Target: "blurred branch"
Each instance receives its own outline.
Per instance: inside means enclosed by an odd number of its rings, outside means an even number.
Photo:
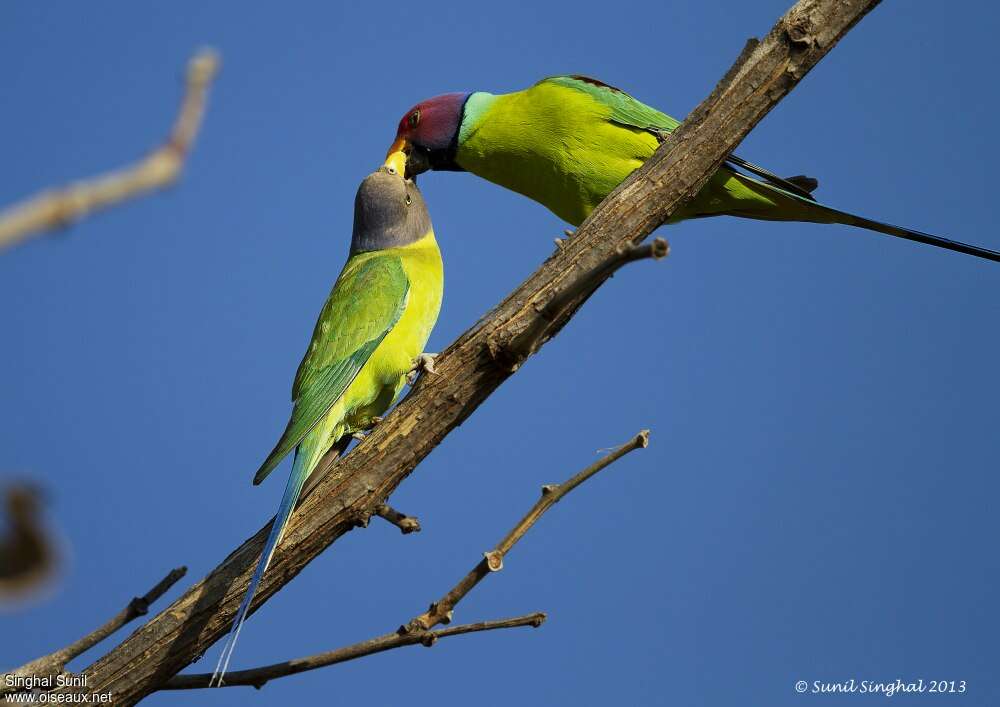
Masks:
[[[531,276],[445,350],[434,362],[439,375],[426,377],[363,442],[334,465],[325,461],[315,473],[324,477],[297,508],[250,605],[254,612],[329,545],[369,518],[426,455],[480,406],[513,373],[490,353],[513,339],[538,317],[539,308],[576,279],[578,273],[594,270],[624,244],[638,244],[694,196],[745,136],[874,5],[878,0],[800,0],[780,19],[764,40],[749,42],[727,75],[645,164],[613,191],[568,241]],[[229,629],[249,582],[269,530],[269,523],[230,554],[221,564],[116,648],[87,668],[89,692],[113,691],[118,705],[132,705],[164,685],[170,677],[198,658]],[[597,290],[597,284],[546,325],[546,341],[558,333],[588,296]],[[84,689],[64,686],[57,693],[80,693]]]
[[[53,574],[56,563],[56,553],[54,541],[42,520],[40,508],[43,494],[39,488],[27,483],[15,483],[9,485],[4,492],[7,532],[5,536],[0,538],[0,601],[17,600],[44,583]]]
[[[202,50],[190,60],[187,68],[186,89],[172,130],[164,144],[139,162],[121,169],[71,184],[63,188],[49,190],[0,211],[0,250],[16,245],[34,235],[71,224],[91,213],[170,185],[179,177],[186,158],[200,127],[205,108],[207,93],[219,67],[219,58],[212,50]]]
[[[134,597],[125,608],[103,625],[66,647],[47,655],[34,660],[10,672],[10,674],[22,676],[36,676],[42,678],[63,673],[67,663],[99,643],[133,620],[148,613],[149,606],[164,594],[187,573],[186,567],[180,567],[172,570],[142,597]],[[0,680],[0,694],[19,691],[6,687],[4,680]]]
[[[470,633],[529,626],[538,628],[545,621],[546,615],[540,611],[536,613],[507,619],[486,621],[461,625],[442,630],[401,633],[397,632],[386,634],[342,648],[288,661],[246,670],[234,671],[227,674],[221,687],[252,686],[259,689],[270,680],[340,663],[397,648],[419,644],[431,648],[439,639]],[[212,675],[208,673],[175,675],[160,690],[174,690],[207,688]]]
[[[503,558],[549,508],[578,486],[631,451],[648,446],[649,430],[642,430],[631,440],[589,466],[562,484],[547,485],[542,487],[542,496],[495,548],[485,553],[483,559],[444,596],[429,607],[428,611],[418,616],[400,628],[400,632],[421,634],[437,625],[450,623],[455,606],[481,581],[487,576],[503,569]]]

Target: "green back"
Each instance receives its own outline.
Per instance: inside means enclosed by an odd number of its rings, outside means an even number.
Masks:
[[[612,122],[648,131],[659,136],[664,136],[678,127],[681,122],[641,102],[619,89],[592,78],[578,75],[571,76],[557,76],[544,79],[540,83],[547,82],[574,89],[589,95],[598,102],[608,107],[611,111],[609,118]]]
[[[340,398],[385,337],[398,321],[406,307],[409,283],[399,257],[376,251],[355,255],[346,264],[319,316],[310,345],[298,369],[292,389],[293,411],[283,435],[255,476],[254,483],[260,483],[302,440],[322,419]]]
[[[662,140],[680,125],[679,121],[637,100],[622,90],[590,77],[575,75],[551,77],[543,80],[583,92],[610,109],[609,120],[618,124],[647,131]],[[737,165],[766,181],[765,189],[777,189],[786,196],[815,202],[810,192],[817,187],[817,182],[811,178],[799,177],[789,179],[783,178],[758,165],[731,154],[727,162]]]

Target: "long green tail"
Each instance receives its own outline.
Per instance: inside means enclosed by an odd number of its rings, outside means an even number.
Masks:
[[[818,185],[815,180],[804,177],[791,177],[783,179],[772,175],[761,168],[741,160],[738,164],[768,179],[764,181],[724,168],[713,178],[712,195],[725,194],[714,203],[702,201],[699,195],[691,205],[696,212],[695,217],[724,213],[752,219],[830,223],[849,225],[982,258],[1000,263],[1000,252],[926,233],[878,221],[835,209],[817,202],[808,194]]]

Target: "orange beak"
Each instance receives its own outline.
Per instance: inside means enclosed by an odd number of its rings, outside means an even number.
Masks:
[[[393,173],[401,175],[405,175],[405,171],[407,158],[405,151],[408,146],[405,139],[400,137],[393,143],[388,152],[383,166]]]

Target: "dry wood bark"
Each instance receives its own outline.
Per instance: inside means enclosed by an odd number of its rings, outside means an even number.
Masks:
[[[172,570],[142,597],[133,597],[120,612],[96,629],[69,645],[48,655],[43,656],[0,676],[0,696],[19,691],[16,687],[8,686],[6,680],[7,674],[29,678],[50,678],[64,673],[66,664],[105,639],[135,619],[147,614],[150,606],[164,594],[186,574],[187,567],[180,567]]]

